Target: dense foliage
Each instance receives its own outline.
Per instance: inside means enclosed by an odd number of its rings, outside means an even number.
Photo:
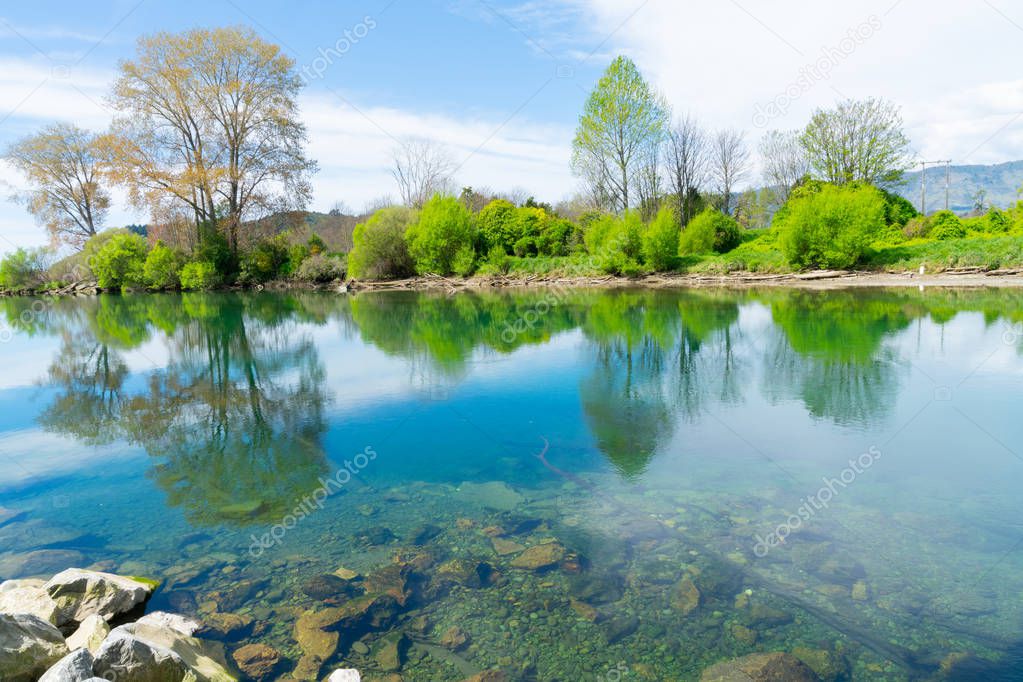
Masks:
[[[409,249],[417,270],[421,274],[453,275],[457,255],[464,259],[467,248],[473,248],[476,240],[476,230],[471,215],[464,205],[453,197],[446,197],[438,195],[427,202],[420,213],[418,221],[412,224],[406,233]]]
[[[740,244],[742,239],[742,230],[737,221],[715,209],[707,209],[692,220],[682,233],[679,246],[680,256],[713,253],[724,253],[730,251]]]
[[[852,184],[843,186],[829,185],[794,193],[783,214],[776,222],[783,251],[791,264],[799,268],[820,268],[845,269],[855,265],[873,240],[885,227],[886,204],[883,195],[873,186]]]

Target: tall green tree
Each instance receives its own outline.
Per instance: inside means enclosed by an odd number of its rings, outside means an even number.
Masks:
[[[870,98],[865,100],[846,100],[831,110],[817,110],[802,135],[802,144],[815,178],[841,185],[856,181],[877,184],[898,182],[913,162],[909,139],[904,131],[904,124],[899,108],[887,100]]]
[[[668,109],[662,99],[645,80],[632,60],[619,55],[609,66],[586,103],[573,144],[572,168],[574,173],[585,180],[598,204],[620,212],[628,210],[637,192],[641,174],[649,157],[648,151],[663,140],[669,121]]]

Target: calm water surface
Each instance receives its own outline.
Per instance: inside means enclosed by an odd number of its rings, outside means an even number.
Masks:
[[[402,633],[402,680],[458,681],[487,668],[503,668],[516,680],[693,680],[716,661],[756,652],[794,651],[830,680],[1023,680],[1023,464],[1023,298],[1018,291],[625,291],[492,294],[234,294],[0,300],[0,578],[48,575],[74,564],[164,580],[150,607],[203,616],[218,612],[244,615],[245,626],[225,636],[231,648],[257,641],[277,647],[302,674],[343,661],[382,676],[390,666],[380,649]],[[314,659],[295,639],[323,611],[341,640]]]

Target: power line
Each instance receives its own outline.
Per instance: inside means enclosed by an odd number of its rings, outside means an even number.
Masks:
[[[953,160],[940,160],[936,161],[921,161],[921,206],[920,211],[925,217],[927,214],[926,194],[927,186],[926,170],[928,165],[939,165],[944,164],[946,168],[945,197],[945,209],[950,210],[951,165]]]

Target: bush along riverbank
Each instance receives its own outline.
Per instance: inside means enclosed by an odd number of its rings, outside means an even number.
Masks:
[[[671,208],[665,207],[645,223],[636,210],[619,215],[588,213],[574,221],[559,216],[548,207],[495,200],[475,212],[454,197],[435,196],[419,211],[401,207],[382,208],[354,228],[351,251],[334,251],[316,234],[303,239],[286,232],[233,249],[216,225],[201,228],[195,248],[172,247],[125,230],[105,231],[86,242],[81,252],[50,264],[45,252],[20,249],[0,261],[0,291],[9,294],[93,294],[102,291],[160,291],[274,287],[335,288],[376,285],[381,282],[413,282],[413,287],[430,287],[445,282],[473,282],[480,285],[557,280],[640,281],[665,277],[730,277],[741,282],[751,276],[776,275],[817,278],[822,271],[885,273],[1018,275],[1023,272],[1023,208],[995,209],[965,219],[946,211],[924,218],[904,199],[864,183],[838,185],[808,180],[795,189],[768,229],[746,230],[730,216],[709,207],[683,227]]]

